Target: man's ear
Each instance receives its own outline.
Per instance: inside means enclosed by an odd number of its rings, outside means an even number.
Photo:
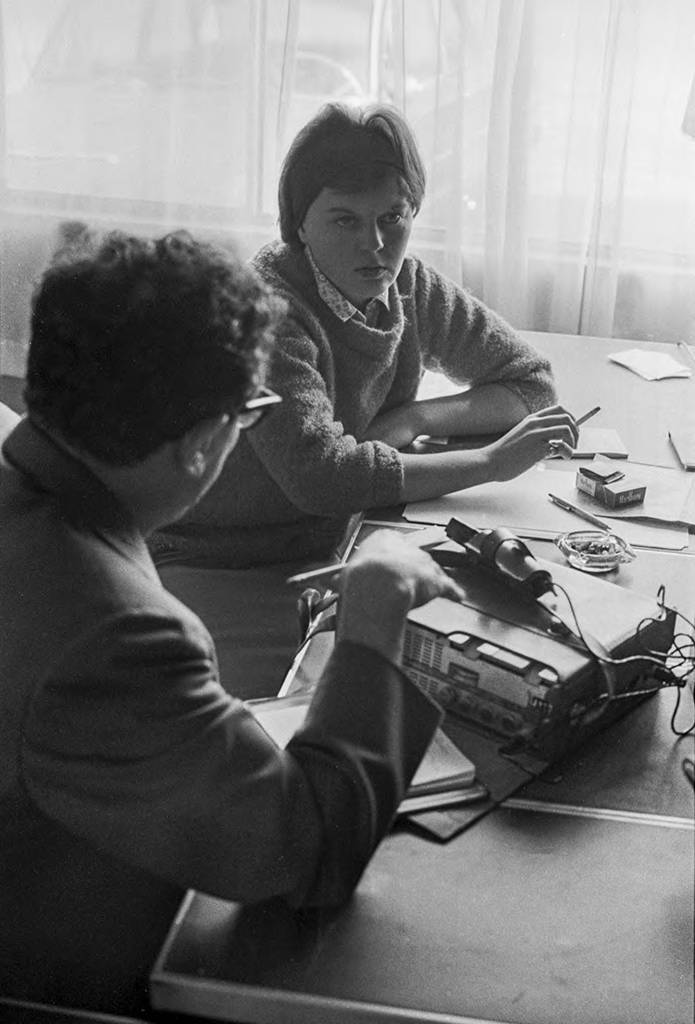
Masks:
[[[175,452],[178,465],[191,477],[199,479],[205,475],[211,463],[216,462],[224,449],[229,447],[233,425],[228,415],[220,415],[199,422],[176,442]]]

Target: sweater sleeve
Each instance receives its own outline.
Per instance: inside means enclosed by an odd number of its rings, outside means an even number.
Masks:
[[[30,705],[23,733],[22,785],[42,813],[104,852],[184,888],[193,887],[223,898],[252,902],[279,895],[298,905],[333,905],[348,897],[389,824],[440,719],[440,711],[392,664],[360,645],[338,643],[304,726],[284,751],[276,746],[242,702],[232,699],[221,688],[212,669],[212,646],[204,629],[145,611],[116,616],[66,649]]]
[[[550,362],[530,345],[501,317],[469,293],[417,259],[412,261],[413,322],[419,336],[426,368],[445,374],[456,382],[477,385],[497,383],[507,387],[520,397],[529,411],[536,411],[557,401]]]
[[[268,384],[283,397],[283,402],[262,425],[249,434],[249,441],[268,473],[293,504],[307,514],[330,516],[360,511],[372,507],[393,505],[400,500],[403,478],[402,462],[397,450],[382,442],[359,441],[346,431],[336,413],[326,378],[330,376],[330,351],[321,352],[306,328],[295,318],[289,318],[283,326],[282,333],[271,359]]]

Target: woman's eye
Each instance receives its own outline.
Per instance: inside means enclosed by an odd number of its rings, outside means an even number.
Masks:
[[[351,226],[354,222],[355,218],[349,215],[341,215],[334,220],[336,224],[342,227],[346,227]]]
[[[391,211],[380,218],[382,222],[388,225],[398,224],[403,218],[403,215],[399,212],[395,211]]]

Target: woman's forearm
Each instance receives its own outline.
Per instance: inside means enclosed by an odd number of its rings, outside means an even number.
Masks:
[[[461,451],[446,451],[422,455],[402,454],[403,470],[403,490],[402,501],[407,502],[425,500],[488,482],[494,478],[488,448]]]
[[[461,436],[476,434],[494,433],[510,429],[524,418],[529,411],[522,399],[512,389],[500,384],[488,384],[471,388],[453,395],[434,398],[414,403],[418,408],[414,412],[419,421],[420,428],[419,433],[435,436]]]
[[[528,411],[522,399],[513,391],[503,385],[491,384],[471,388],[455,394],[411,402],[376,417],[364,435],[363,440],[379,440],[398,448],[402,448],[411,443],[417,436],[425,434],[433,436],[460,436],[501,432],[509,429],[526,416]]]

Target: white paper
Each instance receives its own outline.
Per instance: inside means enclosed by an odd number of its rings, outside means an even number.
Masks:
[[[577,516],[553,504],[547,496],[550,492],[573,503],[588,508],[612,529],[633,545],[678,550],[688,547],[688,527],[661,522],[637,522],[621,518],[619,525],[612,521],[607,510],[576,490],[574,472],[549,469],[540,464],[511,481],[488,483],[430,500],[408,504],[404,511],[405,518],[411,521],[445,525],[454,516],[475,529],[505,527],[523,537],[551,539],[558,534],[593,527]]]
[[[652,381],[670,378],[688,378],[692,375],[690,369],[676,360],[668,353],[631,349],[616,353],[610,354],[608,358],[612,361],[626,367],[647,380]]]

